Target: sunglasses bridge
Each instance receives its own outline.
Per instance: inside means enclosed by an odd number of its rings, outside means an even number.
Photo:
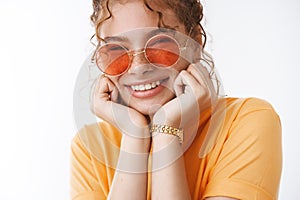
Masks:
[[[146,53],[146,49],[145,48],[137,50],[132,50],[126,53],[130,56],[132,56],[133,59],[136,55],[137,56],[141,54],[145,54]],[[182,47],[179,46],[178,48],[180,52],[182,52],[186,50],[187,48],[186,46]]]
[[[146,50],[145,48],[142,49],[129,51],[128,54],[128,55],[132,56],[133,59],[136,55],[137,56],[141,54],[145,54]]]

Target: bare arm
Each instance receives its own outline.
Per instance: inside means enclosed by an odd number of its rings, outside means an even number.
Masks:
[[[152,178],[152,193],[151,195],[153,199],[161,199],[184,200],[192,199],[191,198],[187,181],[185,171],[185,167],[184,160],[182,154],[182,149],[176,137],[167,135],[156,135],[153,140],[153,149]]]
[[[146,199],[147,195],[147,176],[148,160],[149,146],[148,142],[141,139],[135,139],[125,135],[123,135],[120,154],[117,167],[112,184],[109,194],[108,199],[120,199],[139,200]]]
[[[118,128],[122,133],[122,138],[117,166],[113,179],[112,184],[109,190],[108,199],[119,200],[119,199],[130,200],[139,200],[146,199],[147,197],[148,158],[150,147],[150,136],[146,118],[142,114],[131,108],[129,108],[118,101],[118,90],[110,79],[104,76],[101,76],[95,88],[94,96],[92,106],[92,110],[96,115]]]
[[[197,132],[198,128],[198,123],[200,116],[200,110],[204,110],[210,104],[213,93],[209,92],[206,82],[204,77],[209,77],[203,67],[191,64],[186,70],[181,71],[174,82],[175,98],[167,103],[160,109],[156,112],[153,118],[153,124],[166,125],[184,130],[184,140],[182,146],[180,144],[177,137],[172,135],[168,135],[163,133],[153,133],[153,149],[152,184],[152,197],[155,199],[178,199],[186,200],[191,199],[191,196],[185,170],[185,165],[183,155],[183,149],[186,149],[189,142],[184,141],[190,141]],[[202,69],[206,74],[203,75]]]

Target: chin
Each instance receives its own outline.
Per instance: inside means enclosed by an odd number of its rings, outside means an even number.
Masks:
[[[132,101],[130,101],[129,106],[130,107],[136,110],[146,116],[152,116],[165,104],[174,98],[174,94],[170,92],[171,93],[164,93],[164,95],[149,99],[132,99]]]
[[[162,105],[157,104],[147,105],[144,105],[146,104],[140,106],[134,105],[136,106],[131,106],[132,108],[136,110],[142,114],[146,116],[153,116],[159,109],[159,107],[160,109]]]

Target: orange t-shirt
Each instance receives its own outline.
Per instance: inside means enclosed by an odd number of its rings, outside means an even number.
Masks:
[[[223,196],[246,200],[268,200],[277,199],[282,167],[281,132],[281,128],[280,119],[270,104],[262,100],[253,98],[243,99],[228,98],[221,99],[212,114],[208,111],[201,114],[200,125],[204,125],[202,130],[198,133],[190,147],[185,151],[184,156],[186,172],[187,178],[192,199],[202,199],[213,196]],[[83,127],[75,137],[72,143],[71,174],[71,200],[99,200],[107,198],[113,179],[115,168],[117,164],[121,139],[121,133],[111,125],[105,122],[100,123]],[[151,184],[148,184],[148,199],[150,199]]]

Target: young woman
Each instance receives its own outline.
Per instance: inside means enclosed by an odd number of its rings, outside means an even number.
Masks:
[[[94,11],[91,17],[96,29],[96,36],[99,43],[93,57],[95,63],[103,73],[97,80],[92,94],[91,109],[95,115],[104,121],[98,123],[84,126],[75,137],[72,144],[71,196],[73,200],[114,199],[201,199],[218,200],[235,199],[258,200],[277,199],[281,170],[281,131],[280,120],[270,104],[262,100],[251,98],[246,99],[224,98],[219,95],[219,85],[214,76],[213,63],[204,50],[205,42],[205,33],[200,23],[203,16],[201,3],[195,0],[118,0],[93,0]]]

